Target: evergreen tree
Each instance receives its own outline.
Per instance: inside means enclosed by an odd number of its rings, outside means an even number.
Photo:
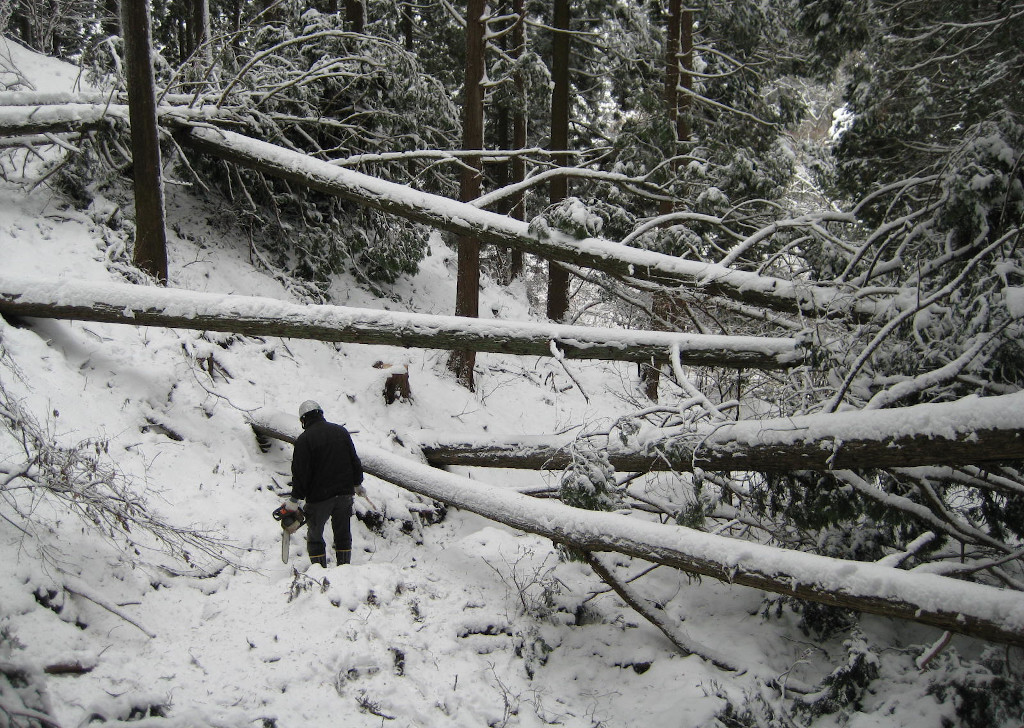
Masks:
[[[1021,236],[1024,225],[1024,128],[1018,83],[1023,51],[1017,42],[1024,18],[1002,2],[942,5],[914,0],[846,4],[815,0],[801,3],[800,22],[816,52],[809,67],[848,75],[838,137],[824,152],[823,183],[859,224],[829,227],[829,236],[809,237],[790,249],[809,265],[804,274],[889,302],[877,314],[849,326],[821,327],[820,372],[794,401],[811,410],[875,409],[1019,390],[1024,383],[1021,313],[1012,301],[1024,282]],[[906,565],[952,557],[975,563],[1009,558],[1019,529],[1021,471],[1016,463],[993,463],[990,470],[966,467],[815,474],[793,473],[751,478],[744,502],[778,541],[847,558],[873,561],[900,552]],[[963,567],[977,578],[1014,581],[1014,577],[998,569]]]
[[[959,361],[958,373],[968,370],[991,385],[1020,386],[1024,363],[1013,314],[1003,301],[1007,289],[1022,284],[1019,238],[1024,224],[1024,102],[1019,90],[1024,51],[1015,40],[1024,29],[1024,17],[1003,2],[937,5],[916,0],[894,0],[872,3],[859,47],[851,51],[845,110],[848,120],[834,149],[834,168],[829,180],[837,194],[851,201],[870,233],[847,249],[817,246],[805,251],[817,277],[863,286],[904,288],[916,299],[900,324],[874,336],[875,357],[847,372],[833,406],[843,397],[855,402],[872,397],[878,377],[909,377]],[[957,397],[976,390],[969,380],[953,377],[940,386],[900,397],[907,402]],[[826,23],[818,22],[816,37],[834,35]]]

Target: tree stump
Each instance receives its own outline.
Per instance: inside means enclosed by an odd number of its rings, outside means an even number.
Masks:
[[[390,405],[396,401],[409,402],[412,398],[409,380],[408,366],[404,364],[395,365],[378,361],[373,366],[378,369],[387,370],[389,373],[384,383],[383,396],[386,404]]]

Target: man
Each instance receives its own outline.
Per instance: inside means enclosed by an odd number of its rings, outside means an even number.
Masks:
[[[351,560],[351,521],[353,498],[357,488],[361,489],[363,471],[350,435],[344,426],[326,421],[322,409],[315,401],[307,400],[300,405],[299,416],[303,431],[296,440],[291,467],[292,473],[292,495],[285,508],[292,511],[298,510],[300,501],[305,500],[304,512],[307,520],[307,550],[312,563],[327,567],[326,548],[323,533],[328,519],[332,525],[337,565],[349,564]]]

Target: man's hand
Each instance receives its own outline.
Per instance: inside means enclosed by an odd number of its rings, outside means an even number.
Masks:
[[[299,501],[293,498],[291,498],[282,504],[282,508],[290,513],[298,513],[301,509]]]
[[[354,491],[356,496],[363,497],[373,510],[379,510],[372,500],[368,496],[365,489],[362,485],[356,486]]]

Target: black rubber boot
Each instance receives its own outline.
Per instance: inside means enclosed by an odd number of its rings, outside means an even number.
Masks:
[[[351,549],[346,549],[342,550],[335,550],[337,563],[339,565],[347,565],[351,563]]]
[[[322,555],[310,556],[311,564],[318,564],[323,567],[327,569],[327,563],[326,554],[320,554]]]

